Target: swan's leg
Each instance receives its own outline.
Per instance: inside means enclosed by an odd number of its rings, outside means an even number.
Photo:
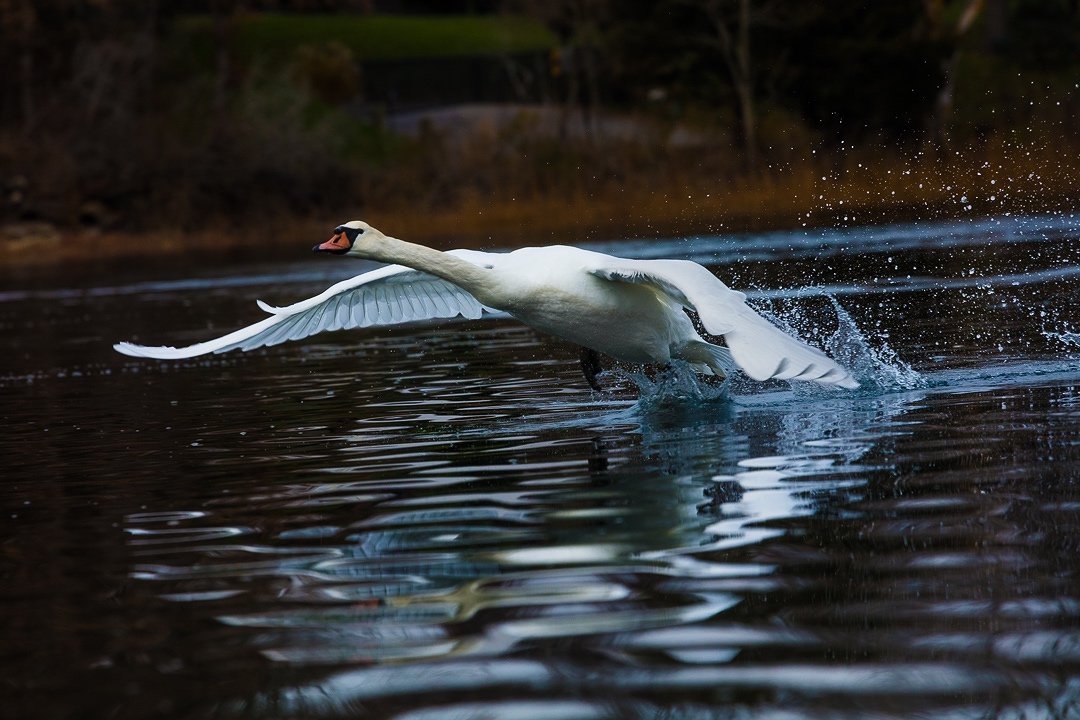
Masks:
[[[592,389],[598,391],[603,390],[596,378],[602,370],[599,353],[593,349],[582,346],[580,356],[580,361],[583,374],[586,380]]]

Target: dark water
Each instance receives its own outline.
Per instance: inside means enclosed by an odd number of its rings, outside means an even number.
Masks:
[[[3,663],[0,716],[63,718],[235,717],[506,718],[1080,718],[1080,335],[1080,218],[1066,215],[594,246],[633,257],[689,257],[713,266],[757,303],[855,366],[865,388],[855,394],[737,381],[719,387],[696,383],[680,369],[651,378],[618,368],[603,378],[612,391],[593,394],[580,377],[574,350],[505,320],[329,334],[271,350],[172,364],[126,359],[109,349],[115,340],[178,344],[202,340],[261,317],[253,300],[290,303],[363,268],[362,264],[304,257],[294,265],[139,270],[7,278],[0,300],[0,344]]]

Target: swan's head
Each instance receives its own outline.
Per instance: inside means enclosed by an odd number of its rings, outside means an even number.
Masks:
[[[329,240],[317,245],[313,248],[314,252],[322,252],[343,255],[356,255],[364,257],[369,257],[371,253],[386,236],[382,233],[364,221],[355,220],[337,226]]]

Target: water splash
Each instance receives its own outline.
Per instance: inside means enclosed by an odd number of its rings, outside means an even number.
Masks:
[[[847,311],[831,293],[819,292],[816,296],[825,298],[831,305],[835,314],[836,329],[828,336],[822,328],[828,326],[811,307],[797,304],[789,305],[782,314],[770,306],[759,310],[772,322],[791,334],[817,343],[831,357],[849,369],[862,386],[861,394],[907,391],[928,387],[927,380],[891,348],[883,336],[871,341]],[[797,382],[791,384],[799,396],[831,391],[811,383]]]
[[[883,338],[877,338],[875,345],[871,344],[850,315],[834,297],[827,296],[835,311],[838,325],[836,330],[826,343],[826,352],[839,362],[847,366],[866,389],[881,392],[904,391],[925,388],[928,384],[927,380],[898,355]]]
[[[733,374],[722,380],[716,377],[699,375],[691,364],[680,360],[674,360],[670,365],[651,376],[641,369],[622,369],[623,376],[637,387],[639,392],[638,408],[649,410],[660,409],[672,403],[686,402],[705,403],[727,399],[730,395]]]
[[[1048,333],[1048,337],[1055,339],[1063,344],[1072,348],[1080,348],[1080,333],[1069,331],[1061,333]]]
[[[1069,323],[1063,323],[1060,330],[1051,330],[1045,318],[1041,330],[1042,337],[1061,346],[1067,350],[1074,351],[1080,348],[1080,332],[1074,331]]]
[[[881,336],[871,342],[846,310],[830,293],[818,293],[817,297],[823,297],[829,301],[835,314],[835,329],[830,335],[821,329],[830,323],[822,322],[814,310],[803,304],[793,304],[779,312],[770,306],[756,309],[787,333],[810,340],[839,362],[849,368],[862,386],[861,395],[908,391],[929,387],[927,379],[899,356]],[[760,393],[762,384],[734,371],[723,379],[697,374],[693,365],[676,359],[668,366],[652,374],[641,368],[616,366],[612,370],[617,383],[631,385],[638,390],[639,397],[635,407],[648,412],[667,409],[678,404],[704,404]],[[798,397],[824,395],[835,398],[837,390],[807,382],[796,381],[788,383]]]

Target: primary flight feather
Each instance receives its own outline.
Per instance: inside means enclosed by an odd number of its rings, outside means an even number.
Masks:
[[[729,288],[700,264],[681,260],[630,260],[567,246],[524,248],[507,253],[490,253],[468,250],[439,251],[387,236],[363,221],[352,221],[336,227],[331,238],[315,247],[315,251],[373,259],[390,265],[335,284],[319,295],[279,309],[259,303],[270,315],[262,321],[213,340],[181,348],[140,346],[122,341],[114,346],[118,352],[137,357],[179,359],[237,349],[247,350],[303,338],[319,332],[458,316],[472,319],[500,310],[539,330],[628,363],[669,363],[673,358],[688,361],[702,371],[723,375],[735,365],[753,379],[805,380],[852,389],[859,386],[849,371],[818,350],[780,330],[745,304],[745,295]],[[696,312],[707,333],[725,338],[726,349],[700,337],[684,308]],[[583,367],[598,367],[583,356]],[[596,386],[588,368],[585,376]]]

